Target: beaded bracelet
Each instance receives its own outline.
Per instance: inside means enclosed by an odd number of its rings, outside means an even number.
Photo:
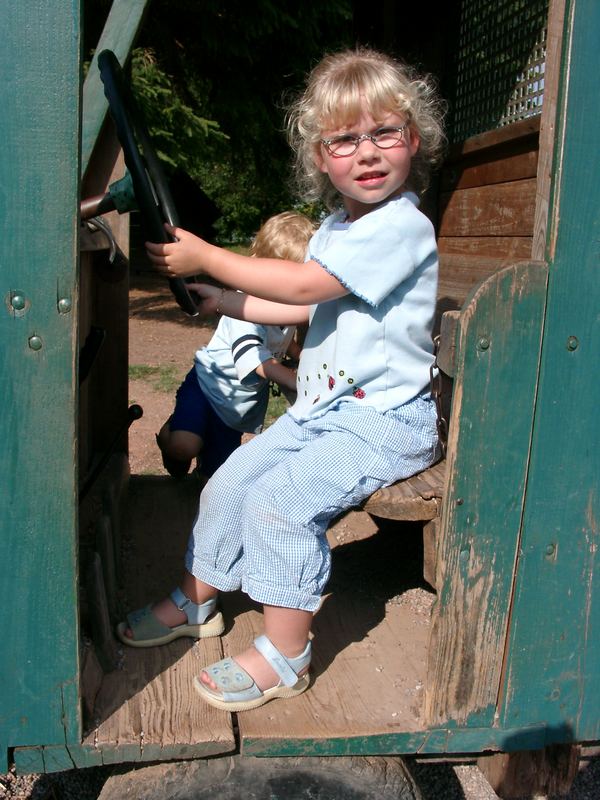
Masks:
[[[222,287],[220,291],[220,294],[219,299],[216,306],[216,313],[219,314],[223,314],[222,306],[224,301],[226,292],[227,291],[226,289]]]

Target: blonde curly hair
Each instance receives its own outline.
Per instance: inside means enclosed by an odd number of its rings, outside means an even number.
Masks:
[[[264,222],[251,244],[250,255],[254,257],[273,258],[302,262],[305,258],[309,241],[316,228],[312,221],[302,213],[294,211],[286,211],[271,217]]]
[[[413,157],[406,187],[421,195],[428,186],[431,169],[440,161],[445,140],[442,123],[446,105],[438,97],[433,80],[426,76],[418,76],[412,68],[381,52],[362,47],[354,50],[346,50],[325,56],[310,74],[305,90],[290,106],[287,117],[288,138],[295,155],[295,173],[302,196],[308,201],[323,200],[330,209],[339,203],[339,198],[327,175],[321,172],[315,162],[315,154],[319,147],[323,131],[352,125],[360,116],[366,99],[368,111],[375,120],[382,120],[388,113],[395,113],[405,117],[410,130],[418,134],[420,142],[417,154]]]

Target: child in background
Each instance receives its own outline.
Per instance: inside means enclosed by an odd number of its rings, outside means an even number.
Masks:
[[[324,198],[333,210],[310,241],[308,260],[299,267],[289,261],[245,258],[209,244],[182,229],[169,228],[178,242],[145,245],[158,270],[169,277],[204,273],[239,291],[199,285],[204,313],[214,311],[216,305],[229,315],[278,325],[311,321],[299,361],[296,403],[262,434],[234,452],[206,485],[190,539],[181,589],[120,626],[123,641],[139,646],[158,644],[180,635],[213,636],[222,630],[222,615],[216,610],[218,593],[241,589],[263,606],[265,633],[243,652],[204,669],[193,683],[208,704],[235,712],[254,708],[272,699],[296,696],[308,688],[311,656],[310,626],[330,573],[331,559],[325,531],[332,519],[381,487],[425,469],[437,459],[436,410],[429,391],[429,371],[433,362],[431,333],[436,299],[438,260],[433,225],[418,209],[418,194],[425,190],[429,169],[438,157],[443,139],[440,106],[429,83],[392,58],[366,48],[328,56],[313,70],[305,91],[289,113],[289,130],[307,199]]]
[[[295,326],[264,326],[223,316],[207,346],[195,353],[194,366],[177,391],[175,409],[156,437],[165,469],[174,477],[181,477],[187,474],[193,459],[200,457],[200,473],[209,478],[240,444],[242,433],[257,433],[262,429],[269,396],[269,381],[276,383],[287,392],[296,392],[296,372],[280,363],[287,352],[296,362],[300,351],[294,339]],[[251,258],[276,258],[299,262],[304,261],[310,237],[315,227],[305,215],[290,211],[273,216],[262,225],[251,246]]]

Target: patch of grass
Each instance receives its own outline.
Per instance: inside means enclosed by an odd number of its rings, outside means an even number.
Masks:
[[[264,423],[265,428],[269,427],[272,423],[284,413],[289,406],[290,405],[283,394],[277,397],[270,396]]]
[[[151,385],[152,388],[157,391],[170,394],[174,393],[181,383],[181,377],[177,372],[176,367],[171,366],[130,365],[128,373],[130,380],[141,380]]]
[[[155,366],[135,364],[129,366],[129,379],[143,381],[147,383],[156,391],[172,394],[178,389],[182,379],[174,366]],[[264,428],[268,427],[288,409],[289,403],[283,394],[275,397],[270,393],[265,419]]]

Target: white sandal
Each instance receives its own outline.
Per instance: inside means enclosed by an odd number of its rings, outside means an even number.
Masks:
[[[310,665],[311,657],[311,641],[299,656],[292,658],[282,655],[267,637],[263,635],[254,640],[254,646],[279,676],[281,681],[274,687],[261,691],[251,676],[231,658],[226,658],[203,669],[217,686],[219,690],[213,690],[201,681],[199,677],[194,677],[194,687],[204,700],[214,707],[234,712],[249,710],[259,707],[273,699],[294,697],[302,693],[308,688],[310,681],[308,671],[299,676]]]
[[[184,595],[181,589],[177,588],[171,593],[170,598],[177,607],[186,614],[187,622],[180,625],[171,627],[166,625],[156,618],[150,605],[127,615],[127,622],[120,622],[116,629],[117,635],[121,642],[129,646],[141,648],[163,645],[181,637],[191,637],[197,639],[213,637],[221,634],[225,628],[222,613],[216,610],[217,602],[216,596],[201,604],[196,604]],[[132,631],[132,637],[127,636],[125,632],[128,628]]]

